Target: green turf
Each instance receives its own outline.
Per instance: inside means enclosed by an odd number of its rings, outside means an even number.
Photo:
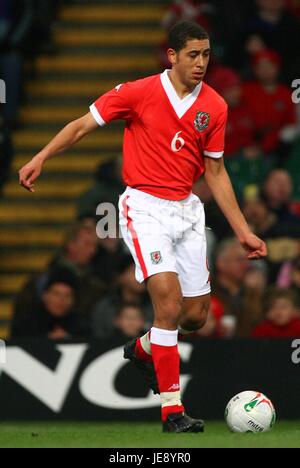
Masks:
[[[274,448],[279,447],[300,448],[300,422],[277,422],[272,432],[264,434],[230,434],[223,422],[207,422],[205,434],[162,434],[160,425],[156,424],[122,423],[63,423],[59,422],[51,423],[0,423],[0,448],[44,448],[51,447],[66,448],[71,447],[104,448],[182,448],[205,447],[267,447]]]

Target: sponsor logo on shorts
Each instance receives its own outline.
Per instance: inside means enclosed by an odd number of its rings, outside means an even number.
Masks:
[[[152,263],[157,265],[158,264],[162,263],[163,259],[162,261],[162,256],[160,251],[155,251],[157,252],[153,252],[149,255],[151,255],[151,259]]]
[[[200,132],[207,128],[209,124],[210,120],[210,114],[205,112],[197,112],[196,117],[194,123],[196,129]]]

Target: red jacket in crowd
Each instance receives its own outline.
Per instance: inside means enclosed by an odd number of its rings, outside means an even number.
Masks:
[[[253,119],[255,123],[255,127],[256,133],[259,137],[259,141],[265,154],[276,151],[280,142],[279,134],[282,129],[289,125],[295,125],[297,120],[295,106],[292,101],[291,96],[291,90],[284,85],[278,84],[276,88],[272,93],[268,93],[259,82],[250,82],[243,85],[243,94],[245,103],[249,108]]]
[[[247,106],[242,105],[233,108],[229,108],[228,117],[228,121],[226,131],[226,151],[225,156],[229,156],[234,155],[238,153],[246,147],[250,147],[255,145],[255,139],[254,124],[253,120],[249,114],[249,110]]]
[[[252,338],[293,338],[300,337],[300,318],[295,317],[286,325],[281,327],[276,325],[269,321],[265,321],[258,325],[254,330],[252,334]]]

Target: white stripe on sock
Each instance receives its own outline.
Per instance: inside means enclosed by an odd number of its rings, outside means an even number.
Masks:
[[[177,406],[175,405],[181,406],[182,404],[181,399],[181,395],[180,391],[176,392],[169,392],[161,393],[160,395],[161,397],[162,407],[173,406]]]
[[[150,340],[152,345],[153,344],[169,347],[176,346],[178,343],[178,330],[173,331],[160,329],[153,327],[151,330],[151,335]]]
[[[152,355],[151,349],[150,336],[149,338],[150,332],[147,332],[145,335],[140,338],[141,345],[143,349],[148,355]]]

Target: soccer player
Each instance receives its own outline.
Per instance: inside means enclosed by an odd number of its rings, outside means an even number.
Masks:
[[[125,119],[123,179],[128,187],[119,200],[121,233],[135,260],[137,280],[146,284],[153,303],[155,318],[153,326],[147,334],[126,345],[124,357],[130,360],[142,370],[152,389],[161,395],[163,432],[203,432],[204,421],[193,419],[186,415],[181,399],[179,378],[180,360],[178,349],[178,333],[185,335],[199,329],[205,324],[210,302],[210,281],[206,253],[205,226],[203,205],[192,192],[192,185],[203,173],[216,200],[250,259],[256,259],[266,256],[266,244],[252,233],[239,208],[223,162],[224,140],[227,112],[227,104],[215,91],[203,82],[210,57],[210,44],[207,32],[195,23],[184,21],[174,26],[169,34],[168,58],[173,68],[160,74],[120,85],[102,96],[90,108],[90,112],[69,124],[38,154],[20,170],[20,184],[31,192],[35,191],[34,182],[40,174],[44,163],[51,157],[68,149],[83,137],[97,128],[117,119]]]

